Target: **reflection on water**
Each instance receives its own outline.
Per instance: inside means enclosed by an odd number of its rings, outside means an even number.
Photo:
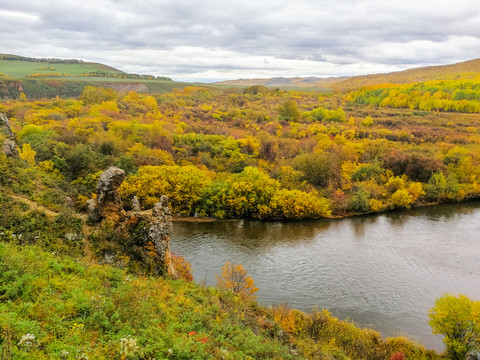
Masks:
[[[406,335],[423,343],[428,347],[439,350],[443,348],[440,338],[432,336],[428,321],[428,310],[443,293],[461,293],[480,300],[480,203],[474,202],[462,205],[444,205],[396,212],[375,216],[364,216],[347,219],[300,222],[227,221],[207,223],[175,222],[172,249],[186,257],[192,264],[195,280],[213,285],[223,264],[228,261],[243,264],[259,288],[259,301],[264,305],[288,303],[292,307],[308,311],[314,307],[327,308],[335,315],[378,330],[385,336]]]

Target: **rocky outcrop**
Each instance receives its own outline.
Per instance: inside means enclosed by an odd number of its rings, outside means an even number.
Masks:
[[[96,189],[97,197],[87,201],[87,209],[90,222],[97,223],[101,222],[105,227],[109,227],[113,230],[107,236],[106,241],[109,251],[105,252],[104,259],[108,262],[114,262],[114,258],[128,258],[128,265],[136,270],[157,275],[174,273],[169,246],[170,236],[172,229],[171,213],[168,204],[168,199],[164,194],[151,212],[140,213],[140,205],[137,198],[132,205],[132,211],[127,212],[123,208],[119,188],[125,177],[125,173],[122,169],[111,167],[100,175],[99,181]]]
[[[95,199],[100,218],[113,223],[117,223],[125,218],[125,212],[123,208],[120,193],[118,189],[125,178],[125,171],[117,167],[110,167],[109,169],[103,172],[100,176],[98,184],[96,188],[97,198]]]
[[[15,135],[12,130],[8,118],[4,114],[0,113],[0,134],[4,135],[6,139],[3,141],[2,150],[4,154],[8,157],[18,156],[19,154],[17,149],[17,145]]]
[[[125,238],[128,245],[130,259],[135,260],[142,264],[142,268],[151,274],[172,274],[174,273],[169,245],[170,239],[170,235],[173,229],[171,213],[168,204],[168,197],[163,195],[158,203],[154,207],[151,212],[146,212],[142,214],[134,211],[127,213],[127,219],[119,230],[120,238]]]
[[[469,351],[465,357],[465,360],[480,360],[480,351],[471,351],[470,352]]]

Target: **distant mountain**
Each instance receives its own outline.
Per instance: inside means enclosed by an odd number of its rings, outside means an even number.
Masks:
[[[214,84],[241,86],[263,85],[271,87],[306,87],[304,88],[313,87],[330,88],[333,83],[336,83],[342,80],[348,79],[348,77],[331,77],[327,78],[313,77],[295,77],[291,78],[279,77],[272,78],[266,78],[242,79],[232,80],[217,82]]]
[[[470,78],[480,74],[480,59],[475,59],[450,65],[431,66],[427,67],[415,68],[397,72],[351,77],[342,81],[331,84],[333,89],[338,90],[353,90],[365,86],[369,86],[384,83],[388,83],[399,84],[421,82],[436,80],[451,80],[463,78]]]

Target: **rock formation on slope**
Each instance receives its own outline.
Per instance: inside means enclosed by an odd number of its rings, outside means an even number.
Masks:
[[[125,173],[122,169],[111,167],[100,175],[99,181],[96,190],[97,198],[88,200],[87,205],[88,215],[91,222],[104,224],[112,229],[105,240],[109,244],[107,253],[103,254],[105,259],[122,258],[128,258],[128,265],[137,270],[156,275],[167,274],[173,274],[173,268],[169,246],[170,235],[172,231],[171,213],[168,204],[168,199],[164,194],[151,212],[140,213],[139,204],[134,204],[132,211],[126,212],[123,208],[119,188],[125,177]]]
[[[3,143],[2,150],[4,154],[8,157],[18,156],[19,154],[17,148],[17,144],[15,139],[15,135],[12,130],[8,118],[4,114],[0,113],[0,134],[3,134],[6,138]]]

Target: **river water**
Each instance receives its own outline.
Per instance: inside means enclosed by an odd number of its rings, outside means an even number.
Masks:
[[[269,222],[240,220],[212,222],[175,222],[171,245],[172,251],[183,256],[191,262],[195,281],[214,285],[224,263],[228,261],[243,265],[258,287],[258,300],[263,305],[287,304],[291,307],[309,312],[315,307],[328,309],[333,315],[343,319],[348,318],[363,327],[369,327],[381,332],[382,336],[404,335],[423,344],[430,349],[443,350],[442,337],[432,335],[428,322],[428,310],[434,305],[435,299],[446,293],[466,295],[480,301],[480,201],[458,205],[442,205],[372,216],[365,216],[344,219],[294,222]]]

